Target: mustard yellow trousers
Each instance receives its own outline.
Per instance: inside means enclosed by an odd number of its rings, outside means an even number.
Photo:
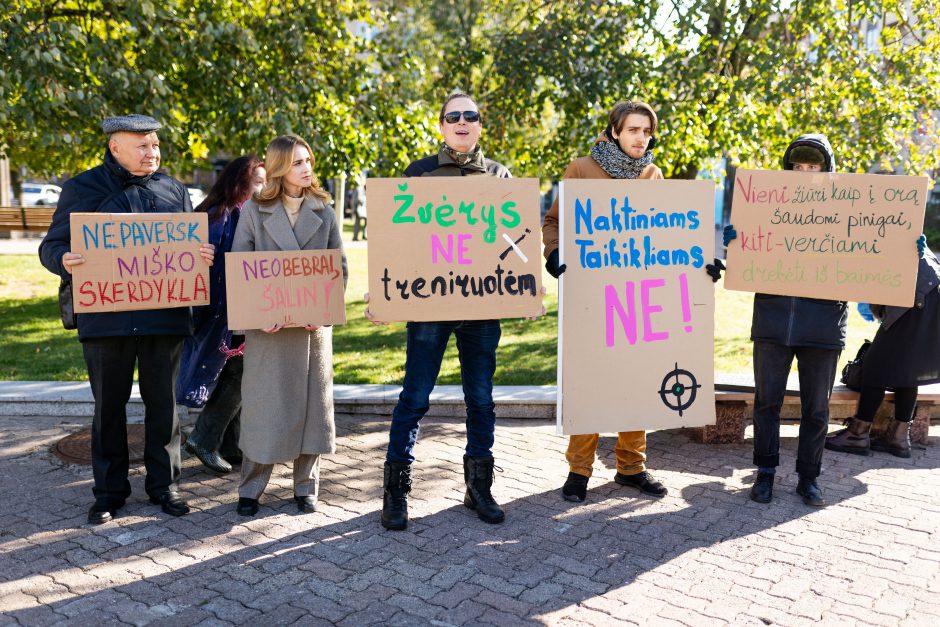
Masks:
[[[615,449],[617,472],[624,474],[636,474],[645,470],[646,452],[646,431],[634,431],[632,432],[619,432]],[[592,471],[599,439],[599,434],[571,435],[566,455],[571,472],[588,477],[592,476]]]

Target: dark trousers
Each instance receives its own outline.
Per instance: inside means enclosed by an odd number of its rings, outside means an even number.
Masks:
[[[413,449],[417,439],[420,421],[429,409],[429,399],[437,379],[445,350],[451,334],[455,334],[461,369],[461,377],[467,411],[467,439],[466,454],[472,457],[488,457],[492,455],[495,425],[495,404],[492,399],[493,377],[496,366],[496,350],[501,334],[499,320],[475,320],[446,322],[409,322],[407,328],[407,351],[403,389],[393,413],[387,457],[388,462],[414,462]]]
[[[797,359],[800,389],[801,415],[796,470],[802,476],[812,479],[819,476],[829,417],[829,401],[841,350],[804,347],[790,347],[771,342],[756,341],[753,348],[753,362],[755,379],[754,434],[754,464],[760,467],[776,467],[779,463],[779,436],[780,414],[786,388],[787,379],[794,357]]]
[[[869,386],[864,386],[861,391],[856,414],[857,419],[867,422],[873,422],[877,411],[883,401],[886,392],[885,388]],[[895,405],[895,419],[901,422],[911,422],[915,411],[918,395],[918,387],[894,387]]]
[[[122,501],[132,492],[128,478],[129,465],[126,406],[132,390],[135,362],[138,368],[140,393],[145,406],[145,444],[144,457],[146,472],[145,487],[149,496],[157,496],[175,487],[180,475],[180,433],[175,404],[175,384],[179,368],[183,336],[122,336],[86,339],[83,343],[83,350],[95,403],[92,431],[92,461],[95,486],[93,491],[97,499]]]
[[[203,448],[212,451],[217,451],[224,457],[240,456],[238,441],[240,426],[240,412],[242,404],[241,387],[244,360],[242,356],[236,356],[227,360],[211,395],[198,418],[189,439]]]

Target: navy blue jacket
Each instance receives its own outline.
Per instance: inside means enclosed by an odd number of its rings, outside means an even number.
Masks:
[[[104,164],[81,173],[64,183],[50,229],[39,247],[40,260],[49,271],[64,277],[68,276],[62,265],[62,256],[71,249],[70,214],[76,212],[130,213],[135,212],[192,212],[192,204],[184,184],[165,174],[157,173],[146,176],[134,176],[117,162],[107,149]],[[168,335],[192,335],[192,322],[189,306],[177,308],[99,313],[82,313],[77,316],[79,340],[98,337]]]
[[[784,296],[756,293],[754,301],[751,335],[752,341],[768,341],[792,347],[810,347],[841,350],[845,345],[848,311],[847,302],[789,296]],[[789,159],[792,149],[798,146],[809,146],[818,149],[825,157],[823,171],[833,172],[835,168],[835,158],[831,147],[825,135],[809,134],[800,137],[790,144],[783,156],[783,164],[785,171],[794,169]]]
[[[194,336],[185,340],[182,352],[180,371],[177,381],[176,396],[179,403],[195,408],[203,407],[214,390],[227,358],[220,348],[223,342],[230,348],[238,348],[232,346],[232,335],[227,322],[227,299],[225,269],[225,254],[231,251],[240,211],[236,206],[231,212],[221,211],[209,223],[209,242],[215,246],[216,254],[210,273],[210,305],[193,307]],[[211,217],[213,208],[208,210]]]

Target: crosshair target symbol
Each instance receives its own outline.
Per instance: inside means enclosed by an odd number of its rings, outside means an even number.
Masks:
[[[675,362],[675,369],[666,374],[662,382],[659,394],[664,404],[672,410],[677,411],[680,417],[683,415],[683,410],[687,409],[694,403],[697,393],[697,389],[701,387],[692,373],[687,370],[679,368]],[[688,398],[684,399],[687,394]]]

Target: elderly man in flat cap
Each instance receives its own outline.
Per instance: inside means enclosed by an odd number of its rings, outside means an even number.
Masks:
[[[125,407],[131,393],[135,364],[138,368],[141,395],[145,405],[145,487],[151,501],[169,515],[182,516],[190,510],[177,491],[180,469],[180,432],[175,407],[175,386],[184,336],[193,333],[189,307],[102,313],[82,313],[77,316],[78,330],[95,402],[92,430],[92,457],[95,501],[88,513],[89,524],[109,522],[131,493]],[[82,254],[70,252],[70,213],[77,212],[127,213],[132,212],[192,212],[192,205],[184,184],[159,171],[161,156],[157,132],[162,125],[150,116],[136,114],[106,118],[101,126],[109,138],[103,164],[75,176],[64,184],[52,224],[39,249],[40,260],[49,271],[66,278],[75,266],[86,262]],[[211,265],[214,253],[212,244],[202,244],[200,254]]]

